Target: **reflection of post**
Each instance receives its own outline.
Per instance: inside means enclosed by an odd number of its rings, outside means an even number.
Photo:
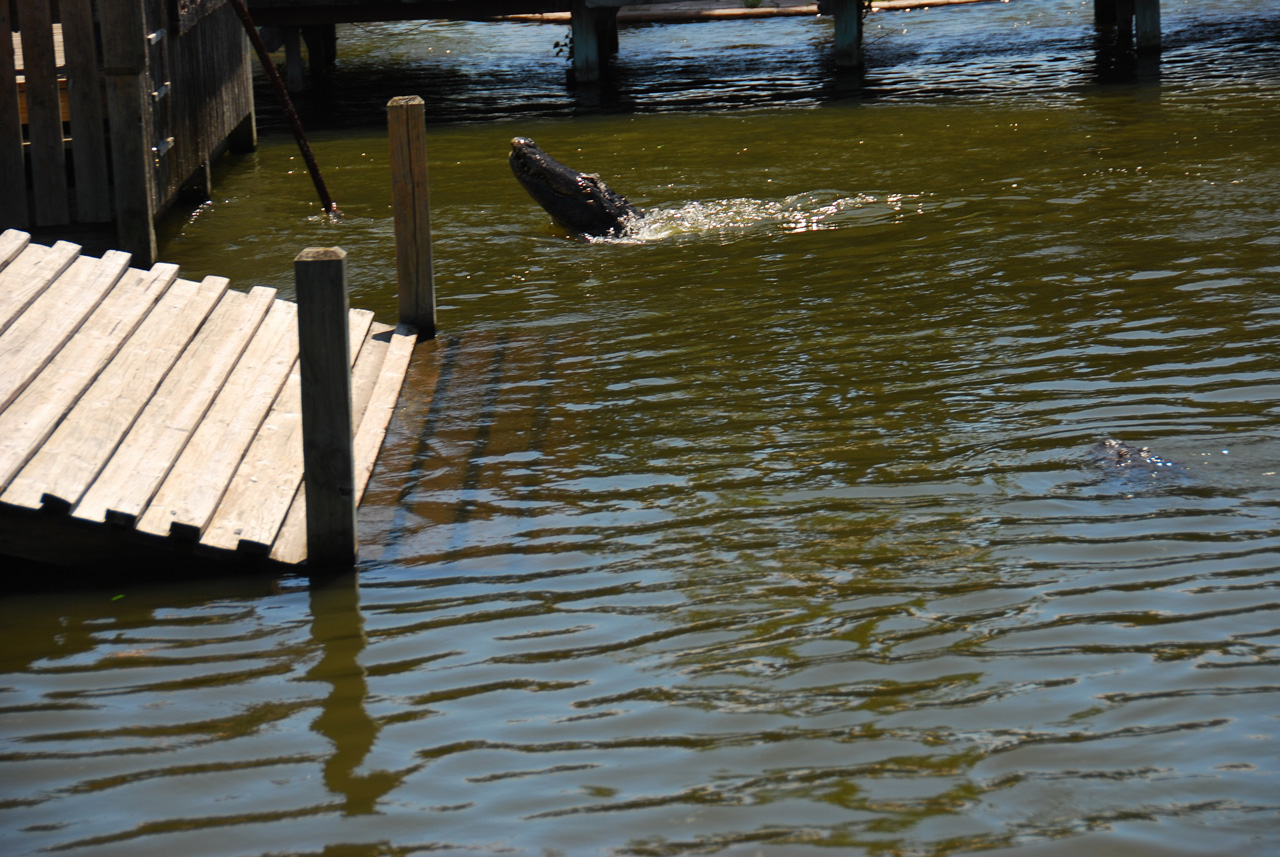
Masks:
[[[346,814],[372,813],[378,800],[400,782],[400,776],[386,770],[360,776],[355,774],[376,741],[378,726],[365,709],[367,686],[364,673],[359,661],[365,642],[356,578],[353,572],[312,586],[310,592],[310,611],[312,618],[312,638],[321,651],[320,661],[307,672],[307,679],[328,683],[332,687],[311,727],[331,742],[334,749],[324,766],[324,783],[330,791],[346,798]]]

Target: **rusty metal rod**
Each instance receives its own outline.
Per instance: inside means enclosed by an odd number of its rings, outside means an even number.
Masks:
[[[272,83],[306,164],[324,211],[334,217],[340,217],[341,213],[328,192],[298,116],[281,78],[243,0],[228,0],[240,18],[247,34],[257,53],[267,75]]]

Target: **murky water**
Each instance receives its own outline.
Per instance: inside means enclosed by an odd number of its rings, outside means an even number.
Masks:
[[[1023,1],[872,18],[866,90],[830,82],[822,54],[831,24],[807,19],[626,30],[619,84],[586,105],[566,92],[547,27],[473,24],[377,27],[344,59],[327,108],[305,106],[344,221],[320,222],[288,137],[266,134],[260,152],[225,167],[214,204],[172,226],[162,252],[187,270],[288,287],[291,256],[307,244],[339,243],[350,251],[353,302],[393,317],[394,293],[384,132],[374,124],[386,96],[421,92],[440,118],[429,129],[442,337],[422,349],[361,518],[364,562],[357,585],[236,580],[5,597],[0,603],[0,853],[105,855],[764,854],[1271,855],[1280,847],[1280,258],[1280,3],[1164,3],[1168,48],[1159,75],[1116,84],[1087,27],[1091,3]],[[594,170],[650,213],[646,231],[621,242],[565,240],[509,175],[504,154],[521,133],[571,165]],[[1150,448],[1172,467],[1116,467],[1091,452],[1107,436]],[[374,68],[403,62],[403,80],[377,80]]]

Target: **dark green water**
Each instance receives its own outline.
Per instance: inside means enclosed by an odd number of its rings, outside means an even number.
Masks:
[[[186,271],[289,287],[292,255],[312,243],[348,249],[355,304],[395,316],[385,132],[373,123],[388,96],[421,92],[439,117],[429,128],[441,339],[421,350],[361,518],[364,561],[357,586],[231,580],[0,599],[0,853],[93,855],[764,854],[1271,855],[1280,847],[1280,162],[1280,3],[1164,3],[1168,47],[1159,73],[1116,84],[1087,27],[1091,3],[1023,1],[872,18],[868,86],[859,94],[832,84],[821,57],[831,24],[808,19],[624,31],[619,85],[587,105],[566,92],[547,28],[481,24],[373,27],[351,36],[333,92],[304,107],[344,221],[321,222],[289,138],[266,133],[259,152],[225,166],[213,204],[171,225],[162,253]],[[640,236],[603,244],[566,240],[512,179],[504,158],[517,133],[604,179],[651,213]],[[1150,448],[1177,467],[1121,470],[1096,463],[1090,449],[1107,436]]]

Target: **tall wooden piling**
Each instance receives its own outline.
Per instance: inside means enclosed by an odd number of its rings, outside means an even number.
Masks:
[[[1139,51],[1158,51],[1161,46],[1161,27],[1160,0],[1134,0],[1136,46]]]
[[[859,69],[863,67],[862,45],[863,15],[865,0],[831,0],[831,7],[834,19],[834,50],[836,66],[843,68]]]
[[[401,323],[416,327],[421,338],[434,337],[436,330],[436,308],[433,275],[424,101],[416,95],[392,98],[387,106],[400,316]]]
[[[346,253],[340,248],[307,248],[295,258],[301,388],[301,406],[308,565],[312,567],[345,568],[354,565],[358,547],[356,523],[355,473],[349,332],[349,304],[345,263]]]

